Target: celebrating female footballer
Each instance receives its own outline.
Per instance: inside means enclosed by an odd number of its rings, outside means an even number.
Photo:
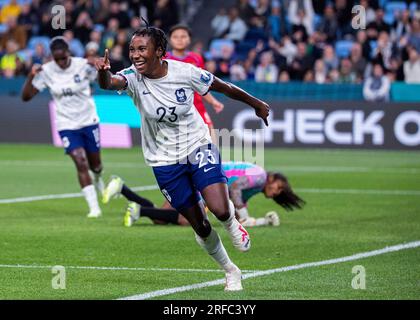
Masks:
[[[241,271],[230,259],[216,231],[211,227],[198,192],[202,195],[209,209],[224,226],[231,237],[234,246],[241,251],[248,251],[250,247],[249,234],[236,219],[234,205],[229,199],[227,184],[227,179],[222,170],[220,154],[211,141],[209,130],[193,104],[194,91],[204,96],[209,90],[218,91],[232,98],[248,104],[254,108],[257,114],[268,125],[267,119],[269,112],[269,105],[235,86],[218,79],[208,72],[186,63],[172,60],[162,60],[166,53],[167,40],[163,30],[148,26],[135,32],[129,45],[129,51],[132,65],[114,75],[109,72],[110,66],[107,50],[104,58],[97,59],[98,81],[101,88],[111,90],[125,90],[132,99],[142,115],[142,145],[145,161],[152,167],[161,192],[176,210],[182,214],[190,223],[195,232],[197,241],[225,271],[226,277],[225,290],[231,291],[242,290]]]

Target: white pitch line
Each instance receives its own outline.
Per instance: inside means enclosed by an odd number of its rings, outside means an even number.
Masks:
[[[83,193],[68,193],[64,194],[58,194],[44,195],[28,197],[13,198],[7,199],[0,199],[0,204],[7,204],[14,203],[29,202],[45,200],[57,199],[74,198],[83,197]],[[132,188],[133,191],[138,191],[155,190],[159,189],[157,185],[151,185],[147,186],[143,186]]]
[[[412,174],[420,173],[420,168],[405,168],[385,167],[347,166],[288,166],[286,165],[281,167],[269,165],[265,168],[276,169],[288,172],[307,172],[320,173],[349,172],[353,173],[380,172],[389,173]],[[54,167],[67,167],[71,166],[71,162],[67,161],[49,161],[37,160],[33,161],[19,160],[0,160],[0,166],[21,166]],[[129,168],[145,168],[149,167],[143,163],[137,162],[115,162],[110,161],[106,162],[106,167]]]
[[[354,254],[354,255],[333,259],[301,264],[255,272],[246,274],[242,276],[243,279],[247,279],[283,272],[326,265],[334,264],[357,260],[370,257],[397,251],[420,247],[420,241],[415,241],[404,244],[400,244],[376,250]],[[211,281],[189,285],[178,287],[159,290],[121,298],[117,300],[143,300],[167,295],[182,292],[224,284],[225,282],[225,278]]]
[[[420,194],[420,190],[383,190],[365,189],[367,190],[361,189],[339,189],[319,188],[321,189],[315,188],[297,188],[295,191],[305,193],[319,193],[342,194],[358,194],[381,195],[403,195],[412,196],[410,195],[419,196]]]
[[[420,196],[420,190],[386,190],[364,189],[341,189],[319,188],[297,188],[295,191],[305,193],[317,193],[338,194],[342,194],[385,195],[392,195],[415,196]],[[7,199],[0,199],[0,204],[7,204],[38,201],[44,200],[59,199],[73,198],[82,197],[82,193],[68,193],[66,194],[60,194],[44,195],[28,197],[13,198]],[[157,190],[160,188],[156,185],[150,185],[146,186],[141,186],[130,188],[134,191],[138,191]]]
[[[95,270],[102,270],[121,271],[119,270],[128,271],[152,271],[189,272],[196,272],[201,273],[199,272],[207,273],[212,272],[221,273],[224,271],[219,269],[204,269],[182,268],[158,268],[152,267],[148,268],[144,267],[121,267],[87,266],[63,266],[67,269]],[[14,264],[16,265],[8,264],[0,264],[0,268],[11,268],[34,269],[50,269],[55,266],[49,265],[32,265]],[[252,273],[258,270],[243,270],[244,273]]]

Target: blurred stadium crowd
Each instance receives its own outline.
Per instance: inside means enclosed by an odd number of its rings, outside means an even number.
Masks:
[[[200,39],[200,34],[194,34],[194,42],[191,49],[202,54],[206,62],[206,68],[217,76],[234,80],[254,80],[258,82],[276,82],[299,81],[321,83],[359,83],[370,81],[369,87],[377,88],[395,81],[404,81],[408,83],[420,83],[420,1],[359,0],[238,0],[234,6],[223,8],[212,19],[208,39]],[[133,31],[142,25],[139,15],[143,16],[153,25],[161,28],[167,32],[171,26],[179,23],[190,24],[198,10],[205,10],[205,0],[147,0],[127,1],[93,0],[32,1],[0,0],[0,70],[3,77],[12,77],[25,74],[33,63],[43,63],[49,59],[48,40],[57,35],[62,35],[69,41],[72,53],[76,56],[91,58],[104,53],[105,48],[109,48],[113,72],[129,65],[128,42]],[[66,30],[54,29],[51,24],[51,6],[62,4],[66,10]],[[353,5],[362,5],[365,10],[365,28],[356,29],[351,26],[356,13],[352,13]]]

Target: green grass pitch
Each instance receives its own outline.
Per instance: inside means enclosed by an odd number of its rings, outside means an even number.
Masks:
[[[123,228],[122,221],[126,203],[124,199],[116,199],[103,206],[103,217],[95,220],[86,219],[87,205],[82,197],[60,199],[0,203],[0,299],[114,299],[200,283],[223,278],[216,265],[195,242],[192,229],[187,227],[153,225],[147,218],[142,218],[131,228]],[[241,269],[251,272],[278,268],[338,258],[420,240],[420,152],[354,151],[276,149],[265,151],[265,165],[268,170],[280,170],[288,176],[294,188],[308,203],[302,211],[286,213],[274,203],[260,195],[249,201],[249,211],[253,216],[262,217],[267,211],[276,210],[280,215],[281,223],[279,227],[248,228],[252,241],[251,251],[244,254],[234,249],[226,233],[212,216],[211,220],[220,235],[231,258]],[[223,292],[223,284],[154,297],[156,299],[420,299],[420,246],[346,262],[304,268],[250,278],[243,281],[244,291],[237,293]],[[61,149],[40,145],[4,145],[0,146],[0,200],[45,195],[80,193],[73,164]],[[152,170],[145,165],[139,147],[128,150],[103,149],[104,175],[106,182],[111,174],[119,174],[131,187],[155,185]],[[50,267],[58,265],[66,267],[65,289],[55,289],[51,286],[54,275]],[[365,289],[354,289],[352,268],[359,264],[365,268]],[[164,199],[157,189],[140,192],[160,205]]]

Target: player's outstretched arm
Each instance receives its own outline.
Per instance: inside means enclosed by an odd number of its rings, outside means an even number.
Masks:
[[[106,49],[105,54],[103,58],[98,58],[95,62],[95,66],[98,72],[97,76],[99,85],[102,89],[113,90],[123,90],[126,86],[126,80],[122,77],[117,75],[113,75],[109,70],[110,69],[110,65],[108,49]]]
[[[25,82],[21,93],[21,99],[26,102],[27,101],[31,100],[39,91],[33,86],[32,81],[36,74],[42,70],[42,66],[38,64],[34,64],[31,69]]]
[[[262,119],[268,127],[268,120],[267,120],[269,113],[270,108],[268,104],[261,100],[251,95],[245,91],[229,82],[226,82],[214,76],[214,80],[210,88],[210,90],[216,91],[222,93],[231,98],[245,103],[249,105],[255,109],[256,115]]]

